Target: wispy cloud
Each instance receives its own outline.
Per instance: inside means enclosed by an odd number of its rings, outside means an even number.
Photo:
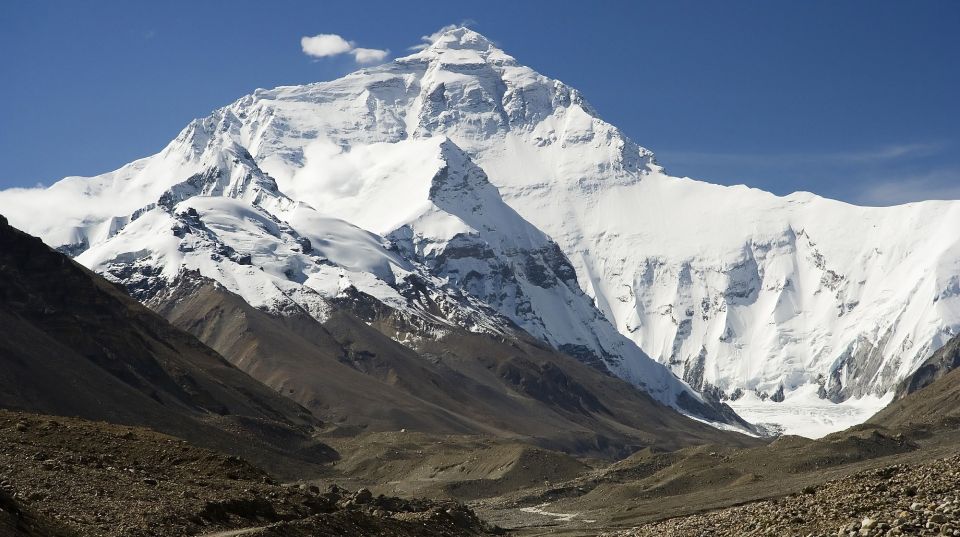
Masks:
[[[910,144],[890,145],[871,149],[842,152],[796,153],[728,153],[669,151],[658,151],[657,155],[662,164],[669,166],[671,162],[683,164],[719,163],[742,166],[746,168],[760,168],[808,165],[815,163],[834,165],[869,164],[880,164],[886,162],[932,156],[940,152],[947,146],[943,143],[914,143]]]
[[[313,36],[305,36],[301,38],[301,48],[306,55],[316,58],[330,57],[345,54],[352,54],[357,63],[370,63],[384,60],[389,54],[389,50],[357,47],[354,42],[346,40],[342,36],[335,34],[318,34]]]
[[[658,160],[670,172],[726,184],[742,183],[783,194],[799,189],[859,204],[885,206],[932,199],[960,199],[960,167],[951,156],[955,144],[943,142],[927,142],[887,145],[853,151],[770,153],[732,153],[656,151]]]
[[[864,205],[881,206],[886,206],[926,200],[960,200],[960,169],[948,168],[929,172],[919,176],[886,179],[865,185],[860,196],[856,198],[857,202]]]
[[[428,47],[439,39],[443,34],[460,26],[455,24],[450,24],[442,27],[438,30],[428,35],[421,36],[422,43],[409,47],[409,50],[422,50]]]
[[[421,36],[422,43],[408,47],[408,50],[413,50],[413,51],[425,49],[437,41],[445,33],[457,28],[474,26],[476,22],[470,19],[466,19],[457,24],[449,24],[442,27],[436,31],[428,35]]]
[[[882,161],[898,159],[915,158],[932,156],[941,152],[949,145],[941,142],[931,142],[929,143],[919,143],[892,145],[885,146],[872,150],[844,153],[833,153],[829,155],[838,160],[854,162]]]

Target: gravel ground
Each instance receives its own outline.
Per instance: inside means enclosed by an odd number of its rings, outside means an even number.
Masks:
[[[922,465],[896,465],[865,472],[804,489],[803,493],[697,515],[677,518],[605,535],[609,537],[734,536],[825,536],[960,535],[960,456],[953,456]]]
[[[120,537],[202,535],[251,527],[250,535],[432,536],[443,537],[486,535],[491,531],[470,509],[454,501],[408,500],[372,494],[369,490],[348,491],[334,485],[324,488],[299,483],[282,485],[247,461],[190,445],[184,441],[144,429],[58,417],[50,417],[0,410],[0,535],[6,528],[15,527],[15,535],[54,535]],[[58,531],[42,530],[35,520]]]

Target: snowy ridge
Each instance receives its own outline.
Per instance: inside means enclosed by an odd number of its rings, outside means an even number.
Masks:
[[[329,301],[353,287],[406,314],[486,332],[507,333],[512,322],[544,341],[602,367],[610,367],[669,404],[705,412],[713,419],[723,419],[705,406],[699,396],[614,330],[578,287],[575,273],[558,246],[504,203],[481,169],[447,138],[412,141],[398,155],[423,154],[409,176],[399,181],[395,171],[385,176],[357,177],[364,195],[361,204],[344,203],[323,216],[306,203],[291,200],[242,153],[227,149],[218,166],[193,175],[162,193],[157,201],[139,210],[114,234],[84,251],[76,259],[124,285],[145,302],[188,270],[216,281],[256,307],[282,314],[303,310],[322,322],[331,310]],[[428,289],[430,304],[443,310],[441,318],[416,296],[422,286]],[[384,234],[378,236],[336,217],[342,214]],[[396,206],[402,195],[402,212],[384,210]]]
[[[371,296],[393,309],[435,323],[457,325],[473,330],[502,333],[511,325],[479,302],[471,300],[391,250],[389,241],[342,220],[321,215],[304,203],[295,202],[278,191],[271,179],[256,168],[247,168],[242,160],[234,159],[231,163],[246,168],[243,182],[222,180],[235,174],[215,168],[194,175],[163,193],[157,202],[137,211],[117,233],[85,250],[76,259],[128,288],[145,302],[188,270],[215,281],[256,307],[279,314],[303,311],[323,322],[331,309],[330,300],[354,289]],[[436,299],[442,298],[459,308],[455,318],[436,317],[409,295],[412,277]],[[263,188],[238,188],[258,182]]]
[[[411,217],[408,222],[386,234],[407,257],[429,268],[430,272],[488,304],[532,335],[587,362],[609,369],[654,394],[674,394],[678,388],[675,380],[664,368],[655,366],[638,348],[616,331],[579,287],[575,271],[556,243],[524,219],[504,202],[481,168],[475,165],[467,154],[448,139],[441,139],[438,148],[442,164],[432,176],[427,194],[430,203],[411,203],[423,208],[421,214]],[[354,216],[363,221],[362,210]],[[387,192],[388,188],[377,188],[377,192]]]
[[[888,208],[857,207],[804,193],[783,197],[744,187],[724,187],[667,175],[650,153],[600,118],[576,90],[527,68],[474,31],[457,27],[418,53],[332,81],[257,91],[192,123],[160,153],[95,178],[67,178],[45,190],[23,189],[0,192],[0,209],[15,225],[72,254],[82,262],[127,283],[136,274],[170,279],[185,266],[217,280],[255,305],[280,311],[289,303],[323,317],[324,301],[351,285],[396,308],[423,315],[404,292],[407,277],[430,282],[431,291],[467,308],[470,329],[497,330],[507,319],[541,339],[647,388],[672,404],[689,389],[650,364],[649,355],[698,390],[741,404],[783,405],[785,417],[815,398],[816,406],[866,397],[878,401],[960,327],[960,202],[927,202]],[[757,413],[776,423],[777,407]],[[179,237],[169,233],[186,225],[192,232]]]

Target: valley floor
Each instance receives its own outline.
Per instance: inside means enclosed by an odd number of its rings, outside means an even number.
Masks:
[[[917,425],[894,430],[867,424],[817,440],[786,435],[767,445],[744,448],[703,445],[674,451],[647,448],[617,462],[580,458],[501,438],[397,432],[367,433],[338,437],[333,429],[317,438],[335,447],[342,457],[316,478],[283,485],[251,464],[146,429],[0,410],[0,534],[44,537],[198,535],[203,537],[361,535],[453,537],[475,535],[640,537],[644,536],[839,535],[960,535],[960,420],[945,420],[935,426]]]
[[[936,508],[954,500],[949,491],[960,491],[960,429],[950,426],[893,431],[872,426],[862,426],[818,440],[785,436],[766,446],[747,449],[704,446],[676,451],[644,450],[618,462],[582,460],[528,446],[522,447],[492,439],[433,437],[407,434],[364,436],[343,440],[337,450],[355,454],[336,464],[333,479],[388,494],[456,498],[467,503],[485,521],[522,537],[554,535],[591,536],[603,533],[619,537],[638,535],[837,535],[838,529],[871,517],[885,532],[862,535],[881,535],[898,524],[906,534],[930,522],[929,503]],[[739,526],[723,522],[731,516],[745,519]]]
[[[776,478],[766,478],[758,473],[753,482],[714,483],[704,473],[692,472],[703,480],[677,495],[664,490],[642,492],[634,488],[605,484],[598,487],[605,502],[587,500],[594,492],[571,498],[558,497],[539,507],[539,512],[566,513],[568,517],[548,516],[533,517],[506,504],[471,504],[483,518],[514,530],[513,534],[525,537],[552,535],[622,537],[676,537],[699,536],[734,537],[753,535],[801,536],[960,535],[960,430],[955,429],[928,436],[929,430],[916,431],[917,442],[910,451],[889,454],[845,464],[796,472],[786,468],[769,472]],[[823,466],[846,456],[835,438],[833,455],[809,457]],[[776,459],[759,457],[755,460],[759,472],[767,472]],[[864,456],[873,449],[862,445]],[[667,472],[680,472],[680,468],[667,468]]]

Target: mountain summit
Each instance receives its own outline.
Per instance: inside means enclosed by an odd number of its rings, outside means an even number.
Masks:
[[[720,415],[702,410],[707,400],[722,399],[760,419],[785,424],[807,408],[834,409],[860,420],[960,327],[960,242],[950,230],[960,228],[960,203],[930,202],[890,208],[863,208],[804,194],[781,197],[744,187],[723,187],[667,175],[647,150],[599,117],[577,90],[524,66],[475,31],[455,27],[417,53],[328,82],[260,90],[191,123],[161,152],[95,178],[66,178],[48,189],[0,192],[0,209],[15,223],[148,300],[185,271],[197,271],[257,307],[279,315],[302,310],[323,321],[341,298],[357,291],[404,315],[409,330],[393,337],[411,347],[446,325],[507,337],[516,329],[640,386],[665,403],[717,421]]]
[[[437,54],[452,50],[471,50],[486,55],[493,54],[513,60],[513,58],[507,55],[484,36],[467,27],[461,26],[448,29],[442,33],[419,53],[413,56]]]

